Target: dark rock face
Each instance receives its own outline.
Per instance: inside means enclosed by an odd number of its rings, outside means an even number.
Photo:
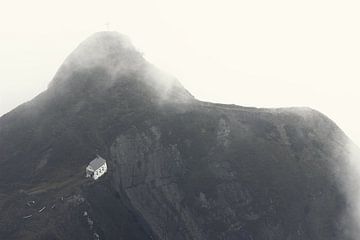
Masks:
[[[142,215],[160,239],[340,239],[341,225],[340,216],[344,203],[343,196],[338,192],[336,179],[331,167],[339,161],[331,151],[337,144],[334,132],[322,132],[310,127],[309,120],[324,127],[332,124],[321,115],[308,109],[296,116],[291,110],[259,111],[238,108],[229,110],[221,106],[214,105],[207,107],[200,104],[187,112],[165,117],[159,121],[148,123],[148,127],[142,130],[133,128],[118,136],[111,148],[111,158],[115,162],[114,186],[125,191],[133,205]]]
[[[346,146],[348,139],[336,125],[322,114],[308,108],[260,109],[201,102],[193,98],[176,79],[166,75],[143,59],[127,39],[118,33],[105,32],[95,34],[82,44],[68,57],[45,92],[0,118],[0,239],[227,239],[269,239],[303,240],[312,239],[350,239],[345,213],[348,200],[341,189],[339,175],[346,173],[348,153]],[[108,160],[109,172],[97,182],[85,179],[85,167],[96,153]]]

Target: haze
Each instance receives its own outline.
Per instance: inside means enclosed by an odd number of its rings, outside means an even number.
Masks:
[[[269,107],[308,106],[323,112],[337,123],[356,143],[360,146],[360,115],[358,110],[360,78],[360,32],[360,3],[356,1],[326,1],[322,0],[284,1],[225,1],[192,1],[188,0],[176,1],[165,0],[99,1],[9,1],[0,7],[0,116],[44,90],[67,55],[82,41],[94,32],[107,30],[106,23],[110,22],[110,30],[118,31],[129,36],[135,45],[149,61],[178,78],[187,89],[197,98],[206,101],[237,104],[244,106]]]

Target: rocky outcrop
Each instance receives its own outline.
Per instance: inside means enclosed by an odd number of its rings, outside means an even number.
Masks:
[[[142,133],[133,128],[129,134],[121,135],[117,138],[111,148],[112,158],[114,162],[114,168],[113,179],[115,184],[115,188],[124,190],[133,206],[143,217],[150,225],[153,230],[160,239],[204,239],[204,235],[195,222],[193,214],[181,203],[184,196],[178,185],[179,178],[184,174],[185,170],[183,161],[176,145],[165,145],[161,143],[161,131],[157,126],[153,126],[147,131]]]
[[[333,150],[335,146],[339,149],[338,141],[344,137],[334,124],[320,114],[309,109],[294,111],[293,109],[259,112],[255,109],[248,110],[239,108],[230,110],[213,105],[211,113],[201,104],[190,113],[182,113],[156,123],[148,123],[146,128],[139,129],[135,127],[118,136],[111,146],[111,157],[114,163],[113,182],[116,189],[123,189],[133,206],[142,216],[160,239],[339,239],[345,227],[342,222],[344,198],[338,188],[337,177],[332,170],[334,165],[340,166],[344,156]],[[318,125],[328,129],[328,131],[318,130]],[[172,123],[173,118],[181,119]],[[333,209],[329,213],[329,206]]]

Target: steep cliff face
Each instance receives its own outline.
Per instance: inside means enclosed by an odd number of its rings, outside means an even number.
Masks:
[[[119,135],[111,147],[111,157],[114,163],[113,183],[117,189],[124,189],[135,209],[140,212],[160,239],[341,239],[342,222],[341,215],[345,200],[338,190],[337,178],[332,170],[335,165],[341,165],[343,155],[333,151],[334,147],[339,148],[339,140],[342,135],[329,120],[320,114],[309,109],[287,110],[265,110],[247,109],[236,107],[229,109],[224,106],[200,104],[186,112],[165,116],[157,121],[147,123],[148,127],[140,129],[134,127]]]
[[[123,35],[111,32],[96,33],[79,46],[66,60],[45,92],[0,118],[0,239],[9,239],[230,239],[297,239],[352,239],[347,233],[350,219],[345,215],[349,200],[342,189],[344,182],[338,177],[347,174],[349,152],[346,145],[349,140],[335,124],[322,114],[307,108],[261,109],[201,102],[197,100],[175,79],[163,73],[144,59]],[[97,182],[84,178],[85,167],[95,154],[99,154],[108,160],[109,172]]]

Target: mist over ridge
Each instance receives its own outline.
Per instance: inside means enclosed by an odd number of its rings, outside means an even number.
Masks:
[[[326,116],[310,108],[281,108],[275,109],[253,108],[199,101],[188,92],[177,79],[164,73],[147,61],[123,35],[115,32],[100,32],[91,36],[77,47],[60,67],[46,91],[0,118],[0,238],[9,239],[172,239],[176,240],[197,239],[229,239],[345,240],[356,239],[354,220],[358,211],[352,194],[359,186],[348,184],[357,179],[352,171],[351,159],[356,159],[356,155],[349,151],[349,140],[339,127]],[[98,182],[84,177],[85,166],[98,154],[105,158],[110,169]],[[348,215],[355,209],[354,217]]]

